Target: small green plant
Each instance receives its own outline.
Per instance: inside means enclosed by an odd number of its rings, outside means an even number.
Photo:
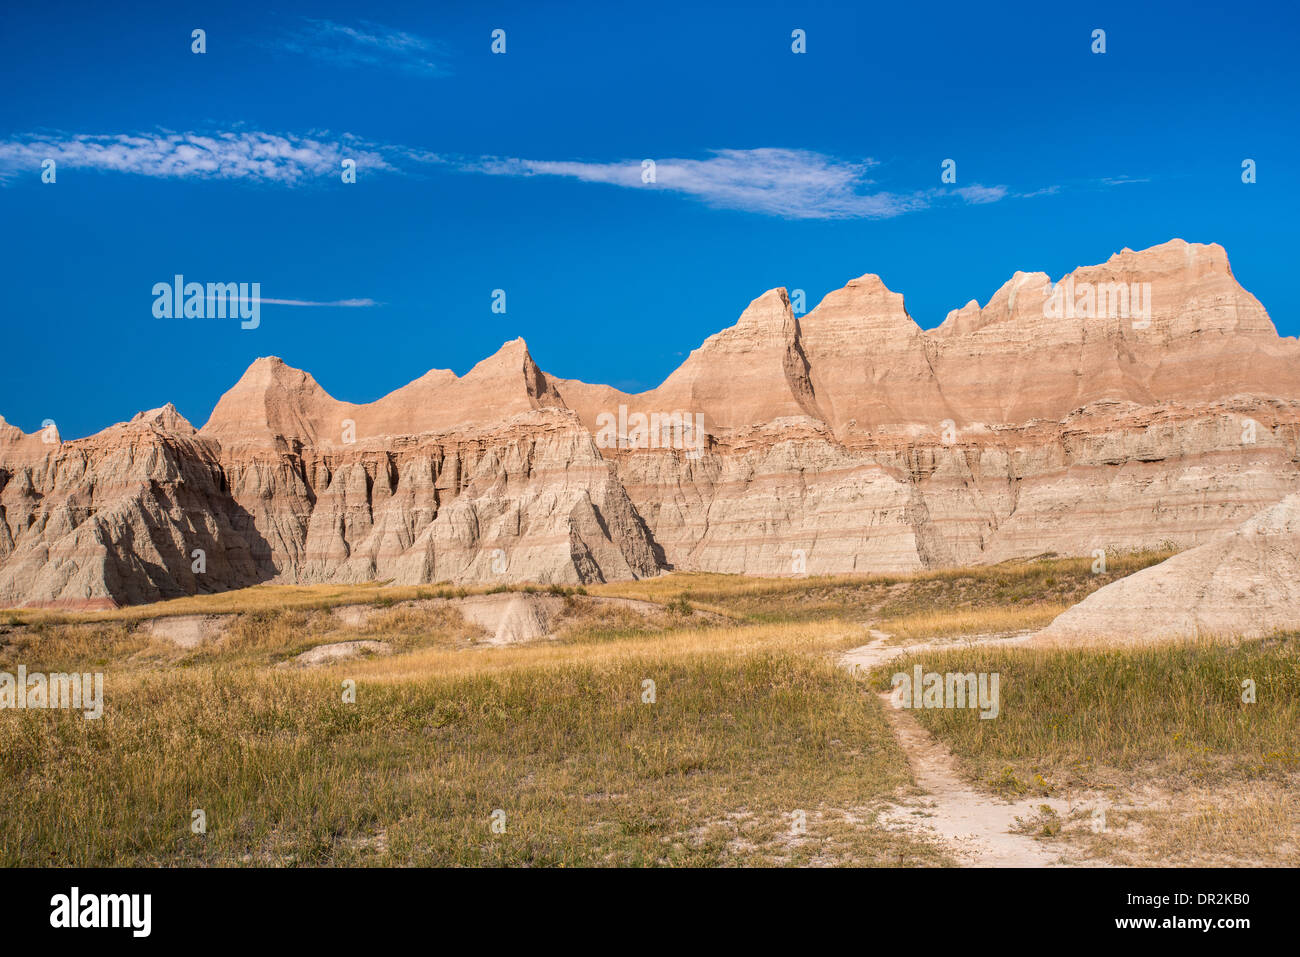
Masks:
[[[1038,837],[1056,837],[1062,832],[1063,823],[1057,811],[1049,805],[1041,804],[1034,816],[1027,818],[1015,817],[1016,825],[1014,829],[1017,833],[1027,834]]]
[[[1000,773],[989,780],[989,784],[995,791],[1019,796],[1029,792],[1029,786],[1017,777],[1014,768],[1010,766],[1005,766]]]
[[[668,602],[665,607],[670,614],[685,617],[690,617],[693,613],[693,608],[684,595],[679,595]]]

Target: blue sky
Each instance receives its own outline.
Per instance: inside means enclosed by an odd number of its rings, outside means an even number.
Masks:
[[[1292,288],[1300,174],[1295,43],[1300,16],[1291,5],[1089,3],[1067,10],[1041,4],[470,4],[422,3],[132,4],[128,9],[84,2],[9,5],[0,39],[0,277],[4,282],[0,414],[29,432],[51,417],[66,438],[84,435],[170,400],[198,426],[254,357],[272,354],[309,371],[337,398],[368,402],[435,367],[462,372],[518,335],[547,372],[637,390],[656,386],[703,338],[730,324],[751,299],[774,286],[805,289],[809,305],[863,272],[878,272],[925,328],[974,297],[982,303],[1017,269],[1062,272],[1175,237],[1225,245],[1239,280],[1263,301],[1283,335],[1300,333]],[[261,282],[262,298],[337,305],[264,305],[257,330],[223,320],[155,319],[151,287],[179,273],[192,280]],[[357,183],[341,182],[341,157],[358,158]],[[56,157],[56,183],[41,183],[41,158]],[[1258,183],[1241,183],[1242,159],[1257,161]],[[641,183],[641,160],[656,159],[657,182]],[[957,184],[940,182],[942,161],[956,160]],[[191,53],[192,29],[205,29],[207,53]],[[807,53],[791,52],[793,29],[806,30]],[[506,30],[506,54],[489,50],[495,28]],[[491,312],[493,289],[506,290],[506,314]],[[1095,28],[1106,30],[1106,53],[1090,52]]]

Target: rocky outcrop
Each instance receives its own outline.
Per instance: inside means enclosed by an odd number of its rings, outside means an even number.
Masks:
[[[847,441],[880,428],[922,424],[934,426],[956,417],[933,366],[936,350],[926,333],[907,315],[902,296],[887,289],[880,277],[868,274],[829,294],[803,319],[804,348],[813,369],[812,382],[824,418],[838,439]]]
[[[168,405],[92,437],[64,442],[51,427],[31,436],[0,421],[0,604],[41,603],[86,606],[142,601],[263,582],[588,582],[651,575],[670,567],[761,574],[905,571],[1050,553],[1087,555],[1098,549],[1197,545],[1300,489],[1300,345],[1278,335],[1261,305],[1234,280],[1223,249],[1175,241],[1077,270],[1053,284],[1044,273],[1017,273],[983,307],[970,303],[927,332],[908,316],[902,299],[873,274],[852,281],[799,318],[781,288],[754,299],[734,325],[709,338],[657,389],[638,394],[545,375],[518,339],[461,376],[438,369],[369,404],[336,401],[308,374],[271,357],[256,360],[197,431]]]
[[[1034,639],[1045,644],[1099,639],[1119,643],[1142,643],[1156,640],[1266,636],[1282,629],[1300,630],[1300,495],[1290,495],[1228,532],[1214,536],[1204,544],[1101,588],[1056,619]]]
[[[543,408],[564,408],[563,403],[545,375],[537,368],[522,339],[515,339],[461,378],[446,370],[434,370],[375,402],[361,405],[334,400],[308,373],[292,368],[276,357],[260,358],[253,363],[237,384],[221,398],[201,433],[229,451],[315,449],[350,446],[371,439],[418,435],[431,432],[466,432],[495,428],[513,416]]]
[[[968,303],[929,335],[935,348],[934,368],[958,421],[995,424],[1058,418],[1098,400],[1121,400],[1149,406],[1163,402],[1210,403],[1241,393],[1293,397],[1300,395],[1300,356],[1295,339],[1280,339],[1261,304],[1235,281],[1223,247],[1174,241],[1138,253],[1125,249],[1101,265],[1079,268],[1053,285],[1044,273],[1016,273],[978,313]]]
[[[0,566],[0,603],[54,604],[77,608],[97,608],[246,586],[266,579],[256,559],[260,544],[259,531],[230,500],[216,445],[198,437],[191,426],[172,410],[157,410],[111,428],[89,440],[52,444],[42,457],[4,464],[0,477],[0,500],[7,540],[13,543]]]
[[[325,449],[257,449],[247,445],[224,467],[222,445],[200,433],[188,436],[137,420],[83,441],[65,443],[34,467],[23,467],[4,487],[6,511],[29,516],[15,531],[16,544],[0,569],[0,604],[48,604],[89,609],[235,588],[263,582],[492,580],[574,583],[640,577],[660,570],[650,537],[608,464],[571,412],[543,410],[520,415],[485,433],[435,434],[384,444],[377,440]]]

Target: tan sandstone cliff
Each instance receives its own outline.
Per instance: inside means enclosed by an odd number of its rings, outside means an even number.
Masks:
[[[336,401],[308,374],[271,357],[255,361],[198,432],[168,406],[81,440],[26,434],[0,422],[0,604],[108,605],[274,581],[595,581],[651,575],[672,567],[760,574],[890,571],[1163,544],[1196,546],[1300,488],[1300,346],[1279,336],[1261,305],[1234,280],[1223,248],[1175,241],[1082,268],[1053,284],[1046,275],[1017,273],[981,308],[972,302],[926,332],[908,316],[902,298],[870,273],[829,294],[806,316],[795,316],[783,288],[755,298],[735,324],[707,339],[659,388],[640,394],[545,375],[517,339],[461,377],[438,369],[370,404]]]

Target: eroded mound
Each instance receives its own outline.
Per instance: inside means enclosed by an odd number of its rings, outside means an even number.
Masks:
[[[1166,639],[1190,639],[1206,637],[1259,637],[1284,629],[1300,629],[1300,495],[1291,495],[1210,541],[1104,587],[1063,613],[1035,638],[1046,643],[1099,639],[1129,644]]]

